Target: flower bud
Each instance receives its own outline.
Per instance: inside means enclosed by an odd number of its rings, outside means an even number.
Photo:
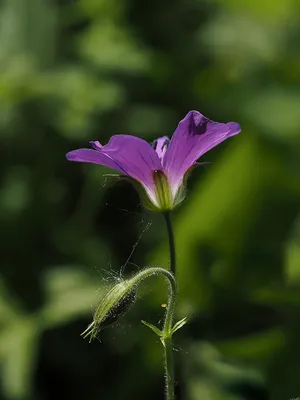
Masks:
[[[137,295],[136,289],[134,288],[115,305],[112,309],[105,317],[100,324],[102,326],[98,327],[102,329],[112,324],[117,321],[118,318],[126,313],[136,301]]]
[[[128,311],[135,302],[137,297],[137,292],[136,285],[129,285],[128,281],[123,281],[113,286],[106,294],[98,306],[94,315],[94,320],[89,326],[82,334],[84,337],[90,336],[90,341],[95,338],[99,331],[112,324],[117,321],[117,319]]]

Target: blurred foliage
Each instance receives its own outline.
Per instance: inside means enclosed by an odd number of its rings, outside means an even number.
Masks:
[[[1,263],[0,279],[0,398],[5,400],[98,399],[163,398],[163,373],[161,348],[151,332],[140,324],[142,318],[157,324],[162,315],[166,289],[154,280],[145,286],[134,309],[115,326],[104,331],[96,342],[83,341],[80,334],[91,320],[93,311],[107,284],[125,274],[147,265],[169,266],[163,217],[143,211],[133,187],[106,176],[106,168],[67,163],[65,152],[86,145],[88,140],[108,141],[114,132],[137,134],[150,141],[159,135],[171,135],[178,121],[192,108],[218,121],[239,121],[244,132],[203,157],[213,163],[195,170],[189,180],[188,197],[174,215],[178,258],[180,291],[178,313],[181,318],[188,314],[189,321],[177,337],[177,357],[181,364],[179,398],[189,400],[280,400],[300,397],[299,317],[300,313],[300,62],[300,3],[296,0],[156,0],[147,3],[134,0],[2,0],[0,4],[0,175]]]

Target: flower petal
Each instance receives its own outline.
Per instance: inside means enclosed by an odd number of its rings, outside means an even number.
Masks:
[[[161,161],[163,159],[168,147],[170,140],[168,137],[169,136],[164,136],[155,140],[152,144],[153,147],[157,154]]]
[[[118,164],[107,155],[96,150],[83,148],[82,149],[78,149],[70,152],[66,154],[66,158],[70,161],[81,162],[91,163],[103,165],[117,170],[123,174],[127,175],[126,171]]]
[[[137,180],[146,185],[152,185],[153,183],[152,171],[163,169],[158,156],[155,151],[149,143],[142,139],[134,136],[126,135],[115,135],[110,139],[109,143],[98,150],[100,154],[105,154],[125,170],[127,175]]]
[[[231,136],[237,134],[241,131],[239,124],[234,122],[226,123],[220,123],[212,121],[205,117],[199,111],[190,111],[183,120],[179,122],[178,126],[173,135],[163,161],[163,165],[172,186],[178,187],[181,183],[186,171],[196,162],[199,157]]]
[[[162,170],[161,162],[157,154],[150,144],[141,138],[129,135],[114,135],[110,140],[108,144],[103,146],[98,142],[90,142],[95,150],[89,149],[81,149],[75,150],[67,154],[67,158],[72,161],[96,163],[113,168],[130,177],[137,180],[144,185],[147,191],[154,192],[155,188],[154,189],[153,171],[158,170]]]
[[[89,142],[92,147],[96,150],[102,150],[103,147],[99,141],[91,141]]]

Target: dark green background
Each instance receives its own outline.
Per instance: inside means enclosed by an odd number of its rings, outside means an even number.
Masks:
[[[238,121],[244,131],[202,157],[211,164],[197,168],[189,179],[187,198],[174,214],[179,270],[178,318],[189,316],[189,323],[177,334],[176,355],[181,364],[180,386],[183,400],[285,400],[300,397],[300,261],[300,3],[296,0],[152,0],[2,0],[0,4],[0,213],[1,235],[0,306],[0,398],[5,400],[102,399],[163,399],[162,349],[158,340],[140,321],[144,319],[155,324],[162,319],[166,290],[157,277],[146,282],[134,307],[117,325],[104,331],[92,345],[80,337],[106,287],[122,274],[126,275],[148,265],[168,266],[167,241],[163,217],[142,209],[137,193],[128,183],[104,176],[109,171],[99,166],[66,162],[65,153],[97,139],[105,144],[114,133],[131,133],[150,141],[159,136],[172,134],[178,122],[192,108],[217,121]],[[125,262],[138,241],[130,262]]]

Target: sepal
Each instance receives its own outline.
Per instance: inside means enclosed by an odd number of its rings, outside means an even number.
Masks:
[[[176,323],[174,325],[171,331],[172,336],[177,330],[178,330],[184,326],[187,322],[187,317],[185,317]]]
[[[141,322],[146,326],[152,330],[157,336],[162,337],[163,334],[161,330],[152,324],[147,322],[143,320]]]

